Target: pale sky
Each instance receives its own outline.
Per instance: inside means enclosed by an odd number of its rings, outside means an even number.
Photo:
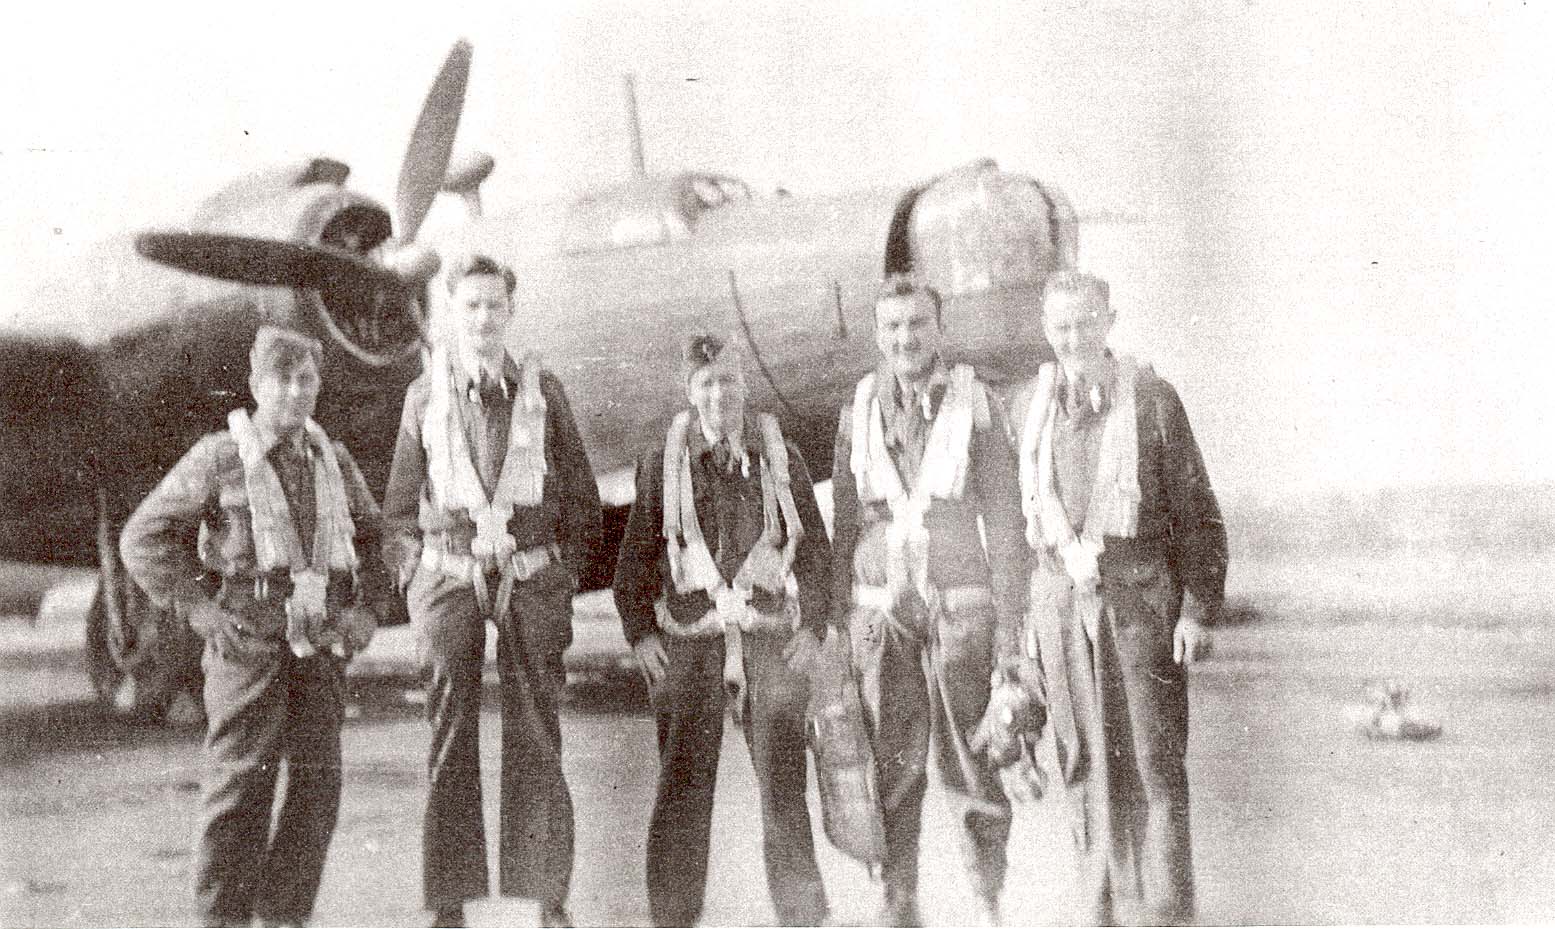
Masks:
[[[1555,480],[1548,264],[1540,235],[1555,205],[1546,151],[1555,132],[1551,13],[1517,3],[1188,3],[1169,5],[1083,3],[863,4],[590,3],[544,12],[497,4],[331,6],[316,2],[228,6],[150,2],[107,9],[67,3],[29,4],[9,13],[0,63],[0,197],[9,217],[0,227],[0,327],[26,320],[25,295],[79,248],[112,232],[177,220],[218,184],[265,163],[324,152],[352,164],[354,186],[387,200],[420,98],[451,42],[464,35],[476,52],[460,147],[491,151],[499,167],[486,188],[487,208],[622,178],[629,171],[619,75],[635,70],[650,166],[706,166],[801,193],[913,181],[982,154],[1064,188],[1082,212],[1129,211],[1150,219],[1142,232],[1081,231],[1081,261],[1114,280],[1121,346],[1150,359],[1184,393],[1214,473],[1241,489],[1366,487],[1446,481]],[[443,208],[433,223],[457,222],[457,210]]]

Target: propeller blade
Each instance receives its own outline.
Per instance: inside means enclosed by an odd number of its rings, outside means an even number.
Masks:
[[[136,236],[135,247],[145,257],[176,268],[221,279],[256,285],[319,289],[346,287],[356,289],[378,288],[400,290],[409,286],[392,272],[366,259],[322,246],[225,234],[180,232],[144,232]]]
[[[402,241],[413,241],[444,181],[460,118],[467,84],[473,47],[464,39],[453,46],[428,93],[410,139],[400,172],[396,192],[397,232]]]

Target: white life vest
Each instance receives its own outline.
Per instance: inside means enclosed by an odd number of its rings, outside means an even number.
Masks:
[[[316,448],[312,466],[315,504],[314,535],[310,549],[305,549],[279,478],[267,456],[276,438],[259,429],[244,410],[231,411],[227,420],[243,466],[245,493],[250,514],[257,573],[264,574],[286,568],[292,580],[292,592],[287,601],[287,638],[293,653],[305,658],[317,652],[307,630],[324,622],[329,578],[330,571],[355,571],[359,562],[354,547],[355,528],[346,497],[343,477],[331,440],[311,418],[304,426],[308,438]]]
[[[545,449],[546,404],[539,385],[540,364],[536,355],[527,356],[522,360],[519,393],[512,406],[507,445],[499,478],[489,499],[481,482],[457,407],[457,374],[445,345],[433,348],[428,369],[429,395],[422,425],[422,440],[427,459],[427,481],[432,505],[447,512],[464,511],[477,528],[470,554],[481,562],[498,563],[513,555],[518,545],[506,528],[515,508],[537,506],[542,500],[546,470]]]
[[[1084,524],[1076,534],[1055,485],[1052,434],[1058,401],[1056,363],[1048,362],[1039,369],[1037,385],[1020,434],[1019,476],[1029,545],[1034,549],[1046,547],[1059,555],[1074,582],[1092,590],[1099,581],[1098,559],[1104,548],[1104,536],[1132,538],[1138,535],[1141,493],[1139,485],[1136,385],[1142,366],[1130,356],[1117,356],[1114,399],[1103,426],[1097,466]]]
[[[753,589],[758,588],[780,595],[797,592],[791,569],[804,530],[793,498],[786,445],[775,417],[761,413],[757,418],[763,442],[761,475],[764,529],[731,583],[726,583],[708,546],[695,509],[687,438],[695,413],[686,409],[675,416],[667,432],[663,470],[663,534],[676,593],[705,592],[714,604],[714,610],[695,623],[669,625],[670,631],[683,634],[709,633],[732,626],[746,628],[764,624],[749,606]]]
[[[970,365],[960,364],[952,368],[946,393],[929,433],[915,486],[909,492],[885,445],[884,422],[874,373],[867,375],[857,384],[852,411],[850,466],[861,503],[887,502],[892,518],[887,531],[887,589],[894,592],[913,587],[927,600],[931,599],[927,578],[928,535],[924,520],[933,499],[958,500],[964,495],[973,429],[987,429],[990,423],[987,394]]]
[[[315,526],[311,547],[304,547],[280,481],[267,456],[275,440],[253,423],[245,410],[230,412],[227,422],[242,461],[247,506],[250,512],[257,572],[264,573],[280,569],[354,570],[359,565],[354,546],[355,528],[346,497],[342,472],[331,440],[311,418],[304,427],[317,452],[313,459]]]

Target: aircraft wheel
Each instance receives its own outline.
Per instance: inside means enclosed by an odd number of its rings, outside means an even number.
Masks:
[[[122,636],[110,631],[110,626],[115,624],[106,615],[103,592],[100,587],[93,597],[87,618],[85,660],[90,681],[100,701],[111,705],[125,675],[123,669]]]

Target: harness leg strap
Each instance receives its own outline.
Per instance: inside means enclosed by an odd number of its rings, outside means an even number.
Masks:
[[[471,565],[470,578],[477,606],[482,615],[488,618],[494,616],[491,592],[486,583],[484,572],[478,562]]]
[[[744,662],[742,630],[737,623],[730,622],[724,626],[725,654],[723,676],[725,691],[732,707],[736,721],[743,722],[747,708],[746,704],[749,696]]]
[[[500,617],[507,615],[516,580],[517,568],[515,559],[509,558],[505,565],[497,585],[493,616]]]

